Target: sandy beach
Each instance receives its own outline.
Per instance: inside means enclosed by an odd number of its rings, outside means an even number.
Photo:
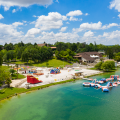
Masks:
[[[80,72],[82,72],[82,76],[79,77],[82,78],[85,76],[88,76],[97,74],[101,73],[101,71],[95,70],[90,70],[86,68],[77,67],[77,71],[76,68],[67,69],[63,70],[62,71],[61,69],[59,74],[50,74],[50,72],[48,68],[42,68],[38,67],[35,69],[42,69],[42,73],[44,73],[44,75],[35,76],[36,78],[43,81],[42,83],[33,84],[29,84],[30,88],[31,87],[39,86],[51,83],[63,81],[68,80],[73,78],[74,75],[75,77],[75,73]],[[25,79],[13,80],[12,79],[11,87],[15,87],[26,88],[27,80],[27,78],[23,78]],[[29,74],[23,74],[26,76]]]

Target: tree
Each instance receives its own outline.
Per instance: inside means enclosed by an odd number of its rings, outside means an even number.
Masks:
[[[95,65],[95,67],[96,69],[101,70],[101,67],[103,63],[102,61],[98,63]]]
[[[0,53],[0,66],[2,66],[3,60],[1,52]]]
[[[117,61],[120,61],[120,52],[119,52],[115,54],[115,58],[113,58]]]
[[[109,71],[115,69],[115,62],[113,61],[107,61],[103,63],[101,67],[104,71]]]
[[[12,76],[15,72],[15,70],[13,69],[8,70],[10,71],[10,72]]]
[[[11,76],[10,73],[7,68],[6,70],[4,67],[0,67],[0,87],[2,85],[5,80],[6,85],[7,83],[9,88],[10,87],[11,79],[10,80]]]

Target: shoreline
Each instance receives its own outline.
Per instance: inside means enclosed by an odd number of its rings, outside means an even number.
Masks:
[[[16,92],[1,99],[0,98],[0,102],[5,100],[9,100],[8,99],[21,94],[24,93],[32,92],[38,90],[49,87],[54,85],[65,84],[63,83],[73,82],[79,80],[84,80],[81,78],[77,78],[73,79],[70,79],[62,81],[51,83],[39,86],[32,87],[29,89],[22,88],[25,90],[21,91],[23,92],[17,92],[19,93]],[[114,71],[110,72],[103,72],[98,74],[94,74],[87,76],[84,77],[87,78],[94,76],[101,75],[109,73],[112,73]],[[4,90],[7,89],[11,89],[9,88],[3,88],[5,89],[3,89],[0,91],[2,95],[2,92],[6,91]],[[21,89],[21,88],[17,88],[17,89]],[[13,88],[15,87],[10,87]],[[117,71],[117,70],[116,69],[116,71]],[[2,91],[2,90],[3,90],[4,91]]]
[[[41,86],[36,86],[36,87],[33,87],[29,89],[26,89],[24,88],[24,91],[23,92],[19,92],[19,93],[14,93],[15,94],[9,95],[10,96],[4,97],[3,99],[0,99],[0,103],[1,101],[8,100],[10,98],[14,97],[13,97],[22,94],[22,93],[28,93],[28,92],[32,92],[37,90],[44,89],[44,88],[50,87],[50,86],[59,85],[60,84],[68,83],[68,82],[74,82],[78,80],[81,80],[81,78],[71,79],[70,80],[60,81],[60,82],[50,83],[51,84],[41,85]],[[4,90],[4,89],[9,89],[9,88],[5,88],[3,89]],[[18,89],[21,89],[21,88],[18,88]],[[1,91],[2,92],[2,90]],[[4,92],[4,91],[3,92]]]

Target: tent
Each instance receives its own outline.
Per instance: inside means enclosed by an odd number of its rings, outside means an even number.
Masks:
[[[56,74],[60,73],[60,70],[58,69],[51,69],[50,74]]]

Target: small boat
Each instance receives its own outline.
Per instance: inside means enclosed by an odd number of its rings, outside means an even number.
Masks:
[[[90,82],[85,82],[84,81],[83,86],[90,87],[91,86]]]

